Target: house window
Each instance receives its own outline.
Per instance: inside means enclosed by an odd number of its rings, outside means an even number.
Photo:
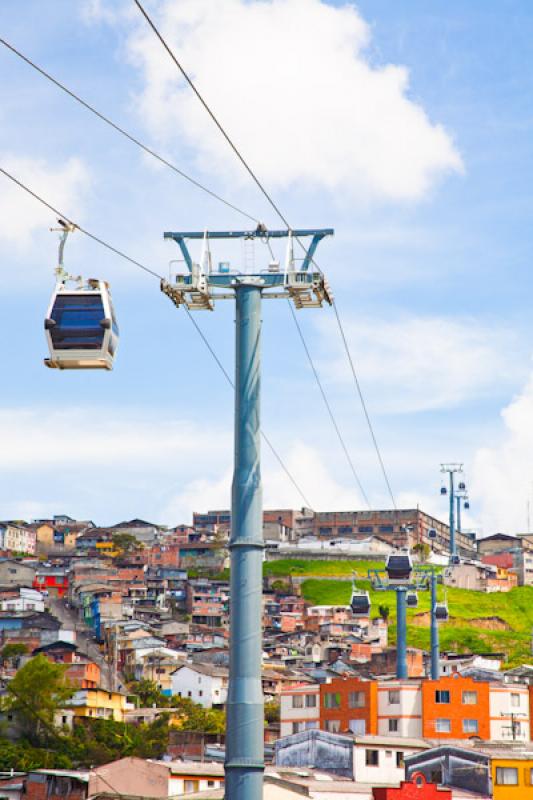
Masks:
[[[188,690],[187,695],[190,699],[192,697],[192,693],[193,692],[189,691]]]
[[[448,719],[444,719],[440,718],[435,720],[435,728],[436,732],[443,733],[449,733],[451,730],[451,721]]]
[[[366,766],[379,766],[379,750],[368,750],[368,748],[365,752],[365,760]]]
[[[518,785],[518,768],[506,767],[496,767],[496,785]]]
[[[325,720],[325,730],[329,732],[338,733],[340,730],[340,720]]]
[[[400,703],[400,691],[398,690],[390,690],[388,693],[388,701],[390,705],[396,705]]]
[[[358,532],[363,533],[372,533],[373,531],[373,527],[371,526],[359,526],[358,528]]]
[[[315,694],[309,694],[305,695],[305,704],[306,708],[316,708],[317,702],[317,698]]]
[[[201,690],[199,690],[198,695],[200,697],[204,696],[203,695],[203,691]]]
[[[399,720],[396,718],[390,718],[388,721],[388,729],[390,733],[397,733],[399,729]]]
[[[299,708],[297,709],[303,708],[303,697],[300,695],[294,695],[292,698],[292,708]]]
[[[365,692],[349,692],[349,708],[359,708],[365,706]]]
[[[328,709],[335,709],[340,707],[340,693],[325,693],[324,698],[324,707]]]
[[[436,690],[435,693],[435,702],[438,704],[450,704],[450,692],[447,690]]]
[[[214,788],[215,786],[216,785],[214,780],[208,780],[207,783],[208,788]]]
[[[363,719],[354,719],[349,721],[349,729],[353,734],[358,735],[364,736],[366,733],[366,721]]]
[[[399,768],[403,768],[405,764],[404,759],[404,752],[402,751],[397,751],[396,754],[396,767]]]
[[[473,705],[477,704],[478,696],[477,691],[463,691],[462,696],[462,703],[465,704]]]
[[[292,733],[295,734],[299,732],[300,730],[300,722],[293,722],[292,725]]]
[[[380,525],[378,530],[382,533],[391,533],[395,530],[394,529],[393,525]]]
[[[511,707],[519,707],[520,705],[520,695],[517,693],[511,693]]]
[[[463,724],[463,733],[471,733],[478,734],[478,720],[474,719],[463,719],[462,726]]]

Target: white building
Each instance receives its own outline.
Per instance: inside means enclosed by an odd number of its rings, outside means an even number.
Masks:
[[[380,682],[378,686],[378,736],[387,736],[405,737],[418,740],[422,735],[422,693],[420,681],[410,681],[392,680]]]
[[[528,686],[519,684],[509,685],[492,683],[489,688],[490,739],[494,741],[530,741],[530,724],[529,695]]]
[[[224,764],[214,762],[185,762],[175,761],[173,762],[164,762],[169,769],[169,775],[168,790],[169,796],[179,796],[199,792],[207,792],[224,787]]]
[[[283,689],[280,696],[280,736],[283,737],[306,730],[319,728],[320,697],[319,684],[301,684],[287,689]]]
[[[172,694],[190,699],[206,708],[210,708],[214,706],[221,706],[226,704],[228,683],[228,672],[227,668],[209,664],[187,664],[177,668],[171,677]]]
[[[9,522],[0,523],[0,549],[15,552],[33,555],[36,551],[36,546],[37,536],[35,531]]]
[[[44,612],[45,608],[44,597],[42,593],[34,589],[20,587],[18,596],[10,597],[6,597],[0,600],[0,611],[29,611]]]
[[[414,754],[422,750],[429,749],[429,745],[424,740],[390,736],[376,736],[368,735],[354,737],[353,763],[354,779],[357,783],[369,784],[374,786],[382,784],[398,784],[405,779],[405,771],[404,760],[406,756]]]

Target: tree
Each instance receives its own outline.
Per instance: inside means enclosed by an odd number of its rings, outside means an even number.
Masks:
[[[29,742],[36,745],[47,743],[56,732],[55,725],[55,716],[57,711],[65,706],[74,694],[75,688],[69,685],[65,676],[67,665],[52,663],[44,655],[40,654],[30,660],[19,670],[7,686],[7,695],[4,701],[5,708],[16,713]]]
[[[412,547],[412,552],[417,555],[420,563],[426,563],[429,557],[431,550],[430,546],[424,542],[419,542]]]
[[[264,709],[265,722],[268,724],[280,722],[280,706],[279,702],[274,700],[267,702],[265,702]]]
[[[387,605],[379,605],[378,609],[380,617],[388,624],[388,620],[390,615],[390,607]]]
[[[116,549],[125,552],[131,552],[132,550],[139,549],[140,543],[134,535],[126,533],[117,533],[112,535],[112,542]]]
[[[170,703],[170,698],[162,694],[155,682],[147,679],[142,679],[139,681],[134,681],[129,684],[129,691],[138,697],[142,707],[156,706],[157,708],[168,707]]]
[[[6,663],[10,661],[14,664],[17,664],[19,657],[28,653],[28,649],[26,645],[22,643],[10,643],[4,646],[0,654],[3,662]]]

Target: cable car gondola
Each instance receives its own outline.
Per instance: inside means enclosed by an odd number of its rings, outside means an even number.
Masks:
[[[450,558],[450,564],[455,566],[456,565],[460,565],[461,561],[460,556],[457,554],[453,554]]]
[[[119,333],[108,284],[102,280],[90,279],[84,282],[81,277],[74,278],[65,271],[63,265],[63,250],[67,236],[76,226],[60,221],[62,233],[59,250],[59,265],[56,271],[57,281],[44,324],[50,355],[44,362],[47,367],[62,369],[102,369],[111,370],[118,344]]]
[[[447,494],[447,490],[446,487],[442,486],[440,490],[440,494],[442,495],[446,495]]]
[[[351,603],[350,603],[352,612],[355,617],[368,617],[369,615],[371,606],[369,592],[362,590],[358,590],[354,588],[352,591]]]
[[[403,548],[402,550],[388,554],[386,562],[385,569],[387,573],[389,584],[392,586],[405,585],[409,584],[413,567],[412,559],[408,548]]]
[[[428,538],[432,540],[435,540],[437,537],[437,532],[436,530],[432,528],[433,529],[429,529],[428,534]]]
[[[435,609],[435,616],[437,621],[444,622],[448,622],[449,618],[448,606],[446,601],[436,602]]]
[[[406,594],[406,603],[407,607],[412,608],[418,608],[418,597],[417,592],[413,591],[408,591]]]

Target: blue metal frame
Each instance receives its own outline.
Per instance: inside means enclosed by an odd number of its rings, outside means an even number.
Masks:
[[[249,231],[206,231],[184,232],[164,232],[164,238],[174,240],[179,246],[189,271],[192,271],[192,259],[185,240],[222,239],[261,239],[286,238],[290,235],[298,239],[312,236],[312,242],[307,250],[299,270],[304,272],[308,270],[319,242],[325,237],[334,235],[334,229],[307,229],[285,230],[269,230],[259,228]],[[222,285],[229,285],[227,281]],[[213,276],[211,274],[210,283]]]
[[[396,676],[400,679],[408,678],[407,659],[407,637],[406,596],[408,591],[431,591],[431,620],[430,624],[431,640],[431,677],[434,681],[439,678],[440,670],[439,662],[440,656],[438,622],[436,617],[437,591],[438,576],[433,567],[413,567],[412,580],[409,585],[392,586],[388,583],[386,570],[368,569],[368,577],[375,591],[392,591],[396,592],[397,612],[397,638],[396,649],[397,653]]]

